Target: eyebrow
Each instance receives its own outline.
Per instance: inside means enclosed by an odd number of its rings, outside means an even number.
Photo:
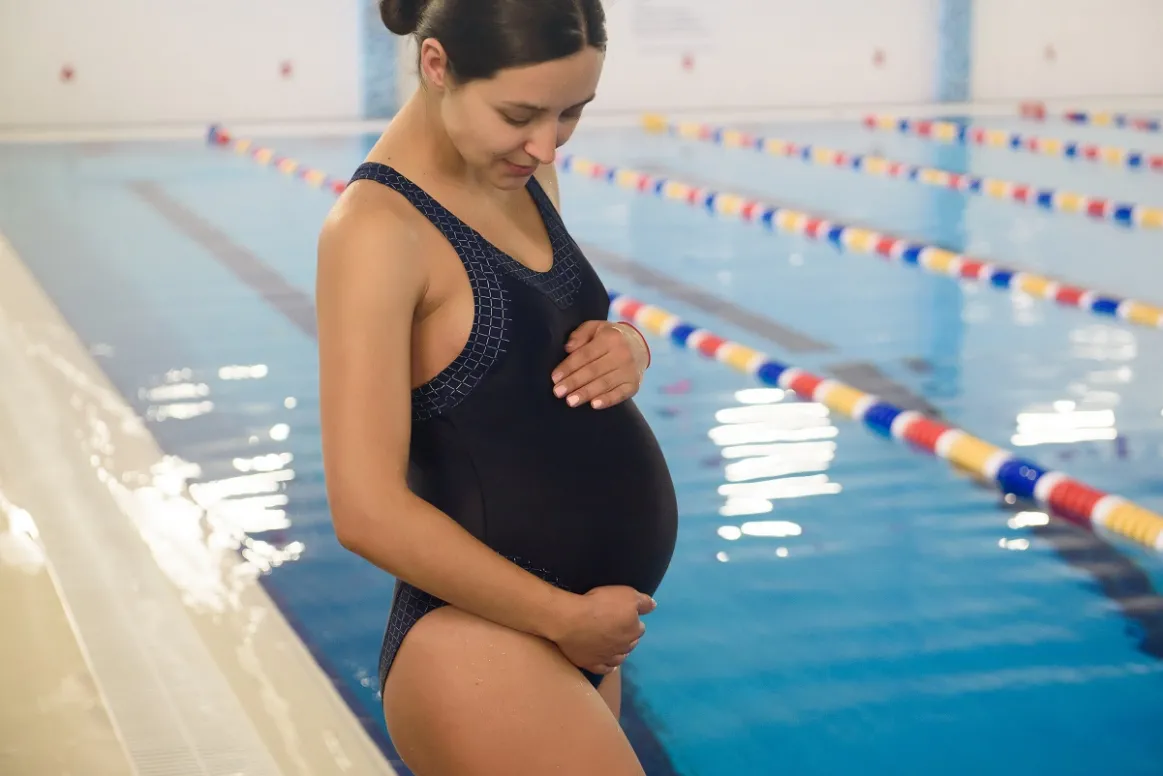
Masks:
[[[545,112],[549,110],[547,107],[526,103],[505,103],[504,106],[512,109],[525,110],[536,113]],[[597,94],[595,94],[582,101],[570,107],[568,110],[582,107],[594,100]]]

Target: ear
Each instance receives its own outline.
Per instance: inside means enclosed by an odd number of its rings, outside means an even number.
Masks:
[[[431,86],[438,89],[445,89],[449,85],[448,58],[443,46],[435,38],[427,38],[421,43],[420,52],[420,72],[424,80]]]

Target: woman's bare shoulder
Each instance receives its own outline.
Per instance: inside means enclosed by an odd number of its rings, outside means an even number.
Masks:
[[[425,262],[418,260],[423,254],[417,213],[405,199],[389,189],[373,182],[357,181],[345,190],[324,221],[318,238],[318,270],[321,284],[326,277],[340,282],[361,284],[384,281],[402,290],[418,291],[423,287],[426,273]]]

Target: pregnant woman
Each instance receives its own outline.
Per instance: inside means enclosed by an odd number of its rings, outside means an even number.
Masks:
[[[342,545],[397,578],[379,662],[386,726],[402,758],[418,776],[525,775],[627,776],[644,773],[618,723],[621,664],[637,645],[674,548],[678,518],[673,483],[656,438],[632,400],[651,358],[647,343],[632,325],[608,321],[608,293],[561,221],[553,161],[597,89],[607,40],[601,0],[383,0],[380,10],[388,29],[417,41],[421,86],[397,114],[356,172],[320,234],[317,294],[324,463],[335,531]]]

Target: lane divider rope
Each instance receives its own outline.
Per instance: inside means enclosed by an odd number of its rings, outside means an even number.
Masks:
[[[872,176],[882,176],[960,192],[1037,206],[1052,211],[1083,214],[1097,220],[1109,221],[1123,226],[1159,229],[1163,228],[1163,208],[1110,200],[1051,188],[1039,188],[1032,185],[953,172],[948,170],[913,165],[873,155],[854,154],[810,144],[801,144],[696,122],[672,122],[657,114],[648,114],[643,121],[646,130],[685,139],[706,142],[728,148],[747,149],[785,158],[797,158],[810,164],[835,167]]]
[[[1131,129],[1146,132],[1160,132],[1163,126],[1159,119],[1116,113],[1076,111],[1068,111],[1061,115],[1065,121],[1078,124]]]
[[[939,274],[1016,291],[1102,316],[1116,317],[1129,323],[1154,328],[1163,328],[1163,307],[1140,301],[1097,292],[1050,278],[947,250],[938,246],[912,241],[865,229],[845,225],[820,217],[733,194],[716,191],[631,169],[605,165],[570,155],[559,155],[556,165],[563,171],[599,180],[641,193],[681,202],[717,215],[738,218],[745,222],[819,241],[830,242],[841,251],[859,254],[875,254],[889,261]]]
[[[1067,110],[1055,113],[1053,117],[1075,124],[1128,129],[1145,132],[1163,132],[1163,122],[1156,118],[1104,111]],[[1020,113],[1023,118],[1041,121],[1045,121],[1049,116],[1045,103],[1034,101],[1021,103]]]
[[[932,246],[828,221],[822,218],[726,193],[721,193],[637,171],[603,165],[569,155],[559,155],[557,165],[560,170],[598,179],[640,192],[684,202],[716,214],[738,217],[745,221],[819,241],[826,240],[842,251],[857,253],[874,253],[886,259],[928,271],[1017,291],[1104,316],[1112,316],[1140,326],[1163,328],[1163,308],[1140,301],[1102,294],[1041,276]],[[317,187],[340,193],[347,187],[347,181],[333,177],[246,139],[236,139],[220,127],[212,126],[207,137],[211,144],[230,148],[239,154]]]
[[[298,178],[316,188],[326,189],[338,194],[343,193],[349,181],[333,177],[321,170],[310,168],[295,160],[280,154],[272,149],[264,147],[247,138],[235,138],[228,132],[217,125],[212,125],[209,129],[207,139],[210,144],[222,147],[228,147],[240,156],[247,156],[262,166],[270,166],[287,175]]]
[[[1163,173],[1163,155],[1123,148],[1034,136],[1022,133],[944,121],[900,118],[892,115],[876,114],[867,116],[863,122],[866,127],[876,130],[891,131],[946,143],[987,146],[1069,159],[1082,159],[1135,170],[1148,169]]]
[[[667,311],[616,292],[609,293],[614,314],[672,342],[751,375],[762,383],[793,392],[803,399],[817,402],[850,419],[861,423],[878,434],[901,442],[915,450],[939,457],[959,471],[966,471],[996,486],[1000,491],[1040,504],[1065,519],[1090,529],[1102,528],[1163,552],[1163,516],[1116,496],[1108,494],[975,437],[958,428],[938,422],[915,411],[907,411],[833,379],[820,377],[798,368],[781,363],[754,349],[722,338]]]
[[[610,290],[611,312],[651,333],[745,373],[763,383],[791,391],[803,399],[815,401],[885,437],[900,441],[914,450],[942,458],[957,470],[968,472],[990,482],[1005,493],[1038,503],[1062,518],[1089,529],[1108,531],[1163,552],[1163,517],[1118,496],[1101,491],[994,446],[952,426],[943,424],[914,411],[906,411],[834,379],[818,377],[804,370],[775,361],[762,352],[725,339],[660,308]],[[290,176],[340,195],[347,183],[255,144],[233,138],[217,126],[210,128],[208,141],[215,146],[229,147],[263,165],[272,166]]]

